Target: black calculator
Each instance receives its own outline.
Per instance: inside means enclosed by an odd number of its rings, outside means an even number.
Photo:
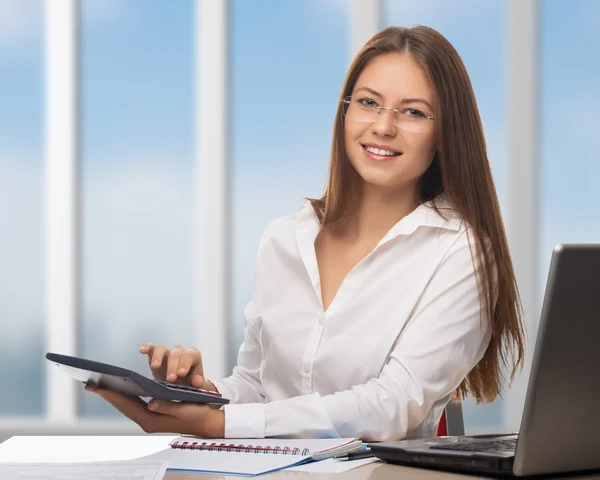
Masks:
[[[204,404],[228,404],[229,400],[225,398],[219,393],[196,388],[191,386],[177,384],[152,379],[131,370],[78,357],[64,355],[48,352],[45,358],[77,380],[90,385],[125,394],[142,397],[150,397],[161,400],[165,399],[174,401]]]

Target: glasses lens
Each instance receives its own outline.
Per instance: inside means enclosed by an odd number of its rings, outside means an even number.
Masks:
[[[359,99],[354,99],[351,97],[347,97],[346,110],[345,114],[347,118],[353,121],[364,123],[371,123],[377,120],[378,114],[378,109],[373,106],[368,106],[360,102]]]
[[[433,128],[433,121],[423,117],[408,117],[399,113],[397,121],[395,122],[397,127],[407,131],[420,132],[430,132]]]

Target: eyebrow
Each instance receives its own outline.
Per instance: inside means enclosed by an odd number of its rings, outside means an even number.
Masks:
[[[433,112],[433,108],[431,104],[427,100],[419,98],[404,98],[399,104],[419,103],[423,104],[429,108],[431,113]],[[381,94],[374,90],[368,87],[361,87],[355,90],[356,93],[360,90],[365,90],[377,97],[383,98]]]

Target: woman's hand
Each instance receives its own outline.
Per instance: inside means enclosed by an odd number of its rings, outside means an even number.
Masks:
[[[194,347],[188,348],[178,345],[170,349],[164,346],[156,346],[151,343],[145,343],[140,349],[140,353],[147,355],[150,368],[155,379],[168,382],[189,385],[194,387],[216,392],[218,391],[212,382],[205,379],[203,370],[201,354],[198,349]]]
[[[225,416],[224,411],[215,409],[205,405],[174,402],[167,400],[152,400],[147,404],[139,397],[126,395],[87,385],[86,390],[97,394],[130,419],[137,423],[145,433],[165,433],[188,434],[203,438],[224,438],[225,422]]]

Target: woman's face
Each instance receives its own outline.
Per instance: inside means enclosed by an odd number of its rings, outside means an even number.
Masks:
[[[428,120],[423,117],[436,117],[433,111],[435,103],[434,91],[425,73],[407,53],[390,53],[376,57],[369,62],[357,79],[346,113],[345,122],[345,147],[349,160],[365,183],[378,188],[393,191],[412,189],[415,193],[418,180],[430,165],[436,151],[434,120]],[[393,111],[383,109],[377,119],[377,106],[398,110],[396,121]]]

